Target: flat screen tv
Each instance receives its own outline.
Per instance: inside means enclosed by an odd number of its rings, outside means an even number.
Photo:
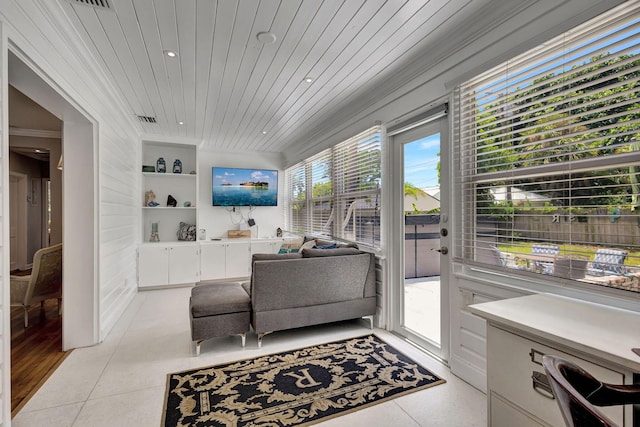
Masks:
[[[226,206],[230,207],[247,206],[277,206],[278,176],[277,170],[234,168],[212,167],[212,202],[213,206]]]

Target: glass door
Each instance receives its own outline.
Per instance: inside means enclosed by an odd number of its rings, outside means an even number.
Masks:
[[[394,235],[402,235],[403,241],[394,245],[394,253],[397,259],[394,277],[394,309],[392,315],[394,331],[419,345],[443,360],[447,360],[449,347],[448,289],[449,266],[448,255],[447,205],[449,201],[443,191],[448,185],[443,178],[447,176],[446,160],[449,154],[443,152],[446,130],[446,117],[394,136],[392,142],[394,153],[394,192],[402,194],[402,203],[394,202]]]

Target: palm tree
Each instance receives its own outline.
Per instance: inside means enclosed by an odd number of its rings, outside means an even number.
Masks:
[[[404,182],[404,195],[413,197],[416,201],[421,196],[427,196],[426,192],[412,184],[408,182]]]
[[[417,201],[419,197],[423,197],[427,196],[427,193],[423,191],[423,190],[408,182],[404,182],[404,197],[411,196]],[[412,205],[414,210],[414,214],[420,212],[416,206],[414,202]]]

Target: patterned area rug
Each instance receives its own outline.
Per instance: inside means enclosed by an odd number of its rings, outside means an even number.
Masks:
[[[231,363],[168,374],[163,426],[293,426],[310,425],[403,395],[446,382],[373,335],[369,335]]]

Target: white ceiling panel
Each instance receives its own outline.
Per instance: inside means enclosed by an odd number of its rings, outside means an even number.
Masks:
[[[153,118],[150,123],[140,122],[141,133],[160,137],[201,141],[203,148],[216,150],[281,152],[314,138],[335,123],[369,107],[490,30],[495,25],[516,15],[528,7],[535,7],[537,11],[551,10],[558,5],[550,0],[525,1],[469,0],[111,0],[112,10],[101,10],[62,0],[58,0],[76,31],[118,91],[128,114]],[[272,32],[277,38],[273,44],[264,44],[256,38],[259,32]],[[168,49],[179,55],[172,59],[165,54]],[[304,81],[305,76],[314,78],[310,83]]]

